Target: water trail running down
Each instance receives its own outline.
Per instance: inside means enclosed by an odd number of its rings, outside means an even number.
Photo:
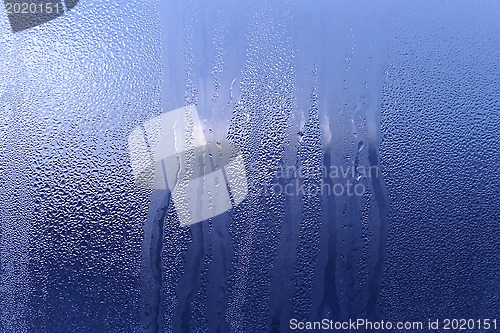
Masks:
[[[161,322],[161,291],[163,272],[161,252],[163,243],[164,231],[164,221],[166,217],[171,196],[169,190],[157,189],[152,192],[149,208],[148,217],[144,225],[144,239],[142,247],[141,280],[141,324],[142,332],[147,333],[156,333],[160,332]]]

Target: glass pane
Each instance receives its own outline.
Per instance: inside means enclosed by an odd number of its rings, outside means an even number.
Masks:
[[[498,330],[500,203],[499,195],[500,79],[500,4],[496,1],[358,1],[218,0],[89,2],[79,1],[4,0],[0,17],[0,332],[280,332],[333,330],[433,332],[464,327],[470,331]]]

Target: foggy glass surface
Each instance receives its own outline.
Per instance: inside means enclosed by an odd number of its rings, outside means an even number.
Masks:
[[[374,321],[426,321],[440,318],[499,319],[500,152],[500,3],[496,1],[358,1],[218,0],[89,2],[64,1],[65,14],[23,29],[14,29],[4,6],[0,7],[0,332],[289,332],[292,317],[300,321],[366,319]],[[181,192],[188,201],[177,200],[173,184],[185,184]],[[186,123],[169,127],[175,109]],[[152,156],[164,149],[161,159]]]

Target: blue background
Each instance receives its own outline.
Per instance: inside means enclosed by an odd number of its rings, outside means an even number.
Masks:
[[[4,7],[0,7],[0,317],[1,332],[289,332],[289,320],[358,319],[405,321],[451,318],[500,318],[500,198],[499,194],[500,140],[500,1],[298,1],[278,0],[226,1],[102,1],[95,3],[81,0],[75,8],[58,19],[19,33],[12,33]],[[250,192],[243,203],[229,212],[190,227],[180,227],[173,205],[164,205],[157,215],[147,213],[154,206],[151,192],[135,185],[127,149],[127,138],[132,129],[159,114],[190,104],[196,104],[208,139],[237,142],[244,156]],[[273,177],[282,166],[301,166],[308,171],[302,183],[332,182],[317,171],[319,166],[376,166],[381,175],[357,180],[367,191],[361,196],[264,194],[263,189],[277,180]],[[145,221],[162,224],[156,236],[163,240],[157,258],[161,266],[160,299],[148,299],[140,287],[149,271],[141,268]],[[153,317],[159,328],[145,328]]]

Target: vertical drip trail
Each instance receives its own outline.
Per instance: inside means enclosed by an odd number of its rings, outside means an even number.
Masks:
[[[388,233],[388,223],[387,219],[388,213],[388,206],[385,197],[383,186],[379,177],[380,176],[373,174],[375,169],[370,168],[373,190],[378,209],[380,224],[379,236],[377,248],[377,260],[371,277],[368,283],[369,298],[367,304],[367,315],[370,320],[375,320],[379,314],[377,312],[377,302],[380,294],[383,269],[386,257],[385,249]],[[379,167],[377,147],[373,142],[369,143],[368,155],[370,167]]]
[[[301,320],[307,320],[313,303],[312,299],[313,285],[313,274],[315,270],[318,257],[321,219],[322,219],[323,213],[321,206],[322,196],[321,191],[317,188],[317,193],[309,192],[310,188],[321,186],[322,176],[321,168],[322,162],[321,134],[318,105],[318,95],[317,91],[318,87],[317,73],[315,68],[314,73],[314,86],[311,96],[311,104],[304,130],[303,137],[298,150],[298,158],[301,172],[300,178],[306,193],[301,193],[302,197],[302,213],[297,250],[297,258],[294,276],[295,292],[293,298],[292,317]]]
[[[168,210],[168,204],[170,200],[170,193],[166,190],[153,190],[149,207],[148,218],[144,226],[144,239],[142,251],[142,271],[141,278],[142,310],[141,312],[142,332],[147,333],[160,333],[161,311],[161,298],[160,300],[163,273],[162,266],[161,252],[163,243],[163,233],[164,223]]]
[[[382,286],[383,271],[386,259],[386,245],[388,237],[388,213],[389,208],[386,197],[385,186],[380,169],[380,162],[379,153],[381,137],[381,114],[383,94],[384,70],[384,64],[387,60],[387,41],[384,37],[373,36],[372,40],[376,41],[378,45],[374,47],[370,46],[369,75],[367,79],[368,96],[367,121],[368,161],[372,190],[376,207],[375,214],[378,214],[379,225],[378,238],[376,241],[376,247],[372,250],[376,252],[375,264],[369,277],[367,283],[368,300],[366,306],[366,312],[369,320],[379,320],[381,315],[379,308],[380,295]],[[377,8],[373,8],[374,15],[369,19],[377,18],[381,18],[384,12],[389,9],[385,5],[381,4]],[[389,28],[385,25],[381,25],[380,30],[385,31]],[[387,34],[380,34],[383,36]]]
[[[230,230],[235,250],[228,287],[230,293],[226,317],[232,332],[262,332],[267,330],[270,317],[271,274],[276,256],[284,212],[284,196],[265,193],[266,186],[270,185],[284,155],[284,147],[288,142],[289,120],[293,102],[293,82],[295,75],[293,63],[293,52],[287,32],[290,3],[277,1],[248,1],[248,7],[247,47],[246,60],[240,87],[240,98],[237,102],[228,137],[230,141],[235,142],[241,147],[247,168],[249,192],[245,201],[234,210]]]

